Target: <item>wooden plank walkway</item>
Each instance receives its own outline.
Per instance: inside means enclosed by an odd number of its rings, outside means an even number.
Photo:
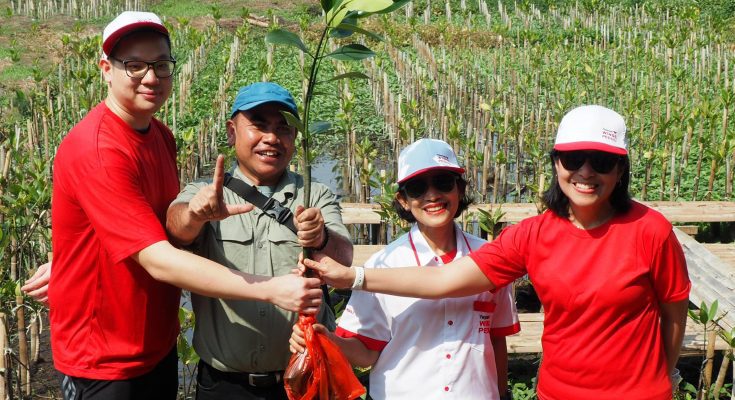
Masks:
[[[718,314],[724,315],[718,324],[728,331],[735,327],[735,264],[726,262],[708,249],[715,249],[719,252],[726,252],[734,248],[732,244],[728,245],[706,246],[699,243],[691,237],[675,228],[677,237],[681,243],[686,256],[689,275],[692,282],[692,289],[689,300],[697,306],[704,302],[711,305],[716,299],[719,305]],[[732,250],[726,259],[732,260]]]
[[[701,202],[641,202],[663,213],[668,220],[674,223],[701,222],[720,222],[735,221],[735,202],[710,201],[712,202],[699,201]],[[479,208],[486,210],[496,210],[499,206],[505,215],[501,218],[501,222],[508,222],[515,223],[525,218],[539,214],[536,204],[530,203],[505,203],[503,204],[482,204],[470,206],[469,211],[474,212]],[[343,222],[347,224],[380,224],[380,216],[375,212],[381,208],[376,204],[341,203]]]

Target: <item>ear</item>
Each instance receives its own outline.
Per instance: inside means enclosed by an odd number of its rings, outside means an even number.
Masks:
[[[113,74],[112,66],[110,61],[108,60],[110,59],[101,58],[98,65],[99,65],[101,71],[104,79],[108,86],[111,85]]]
[[[402,191],[398,191],[395,195],[395,198],[399,203],[404,210],[409,211],[410,207],[407,200],[404,195]]]
[[[227,131],[227,142],[229,146],[234,146],[236,142],[236,134],[235,123],[233,119],[229,119],[226,123]],[[237,115],[234,117],[232,118],[237,118]]]

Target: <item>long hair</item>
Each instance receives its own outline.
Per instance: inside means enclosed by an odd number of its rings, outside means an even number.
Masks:
[[[457,182],[456,183],[461,197],[459,203],[458,208],[453,218],[459,217],[473,201],[472,197],[466,192],[467,182],[462,175],[456,174],[457,178]],[[392,202],[393,209],[399,216],[399,217],[408,222],[412,223],[416,222],[416,219],[410,210],[405,210],[397,199],[395,197]],[[399,184],[399,192],[403,192],[403,187]],[[406,196],[405,191],[402,195]]]
[[[569,218],[569,200],[562,190],[558,182],[557,173],[555,164],[556,152],[552,151],[550,154],[552,169],[552,185],[543,193],[543,201],[548,208],[557,215],[564,218]],[[630,209],[632,201],[629,191],[630,175],[630,161],[627,155],[621,157],[621,160],[618,166],[623,168],[623,172],[619,181],[615,187],[610,197],[609,202],[618,215],[626,212]]]

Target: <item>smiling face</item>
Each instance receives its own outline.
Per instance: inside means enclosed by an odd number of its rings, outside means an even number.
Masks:
[[[164,36],[158,33],[149,31],[141,31],[129,35],[120,40],[113,52],[111,58],[101,60],[100,65],[105,79],[108,84],[108,95],[106,101],[109,108],[134,128],[139,129],[147,127],[152,117],[162,106],[171,94],[173,77],[159,78],[155,76],[153,69],[149,70],[143,78],[132,78],[127,75],[122,61],[129,60],[145,61],[168,60],[172,58],[168,42]]]
[[[434,170],[419,175],[405,182],[402,187],[410,186],[413,180],[423,180],[426,184],[426,191],[422,194],[412,198],[411,190],[402,190],[397,193],[396,198],[402,207],[413,215],[420,227],[431,228],[453,228],[453,221],[460,203],[460,199],[464,196],[457,182],[457,175],[446,171]],[[450,186],[447,182],[453,182],[449,191],[440,190],[443,186],[445,190]]]
[[[611,194],[622,177],[623,169],[620,163],[616,164],[608,173],[597,172],[591,165],[589,160],[585,160],[583,165],[575,170],[567,170],[564,166],[559,157],[554,157],[554,163],[560,188],[569,201],[569,205],[574,215],[587,214],[606,215],[610,213],[613,208],[610,202]]]
[[[234,117],[227,122],[228,144],[235,146],[239,169],[253,184],[263,186],[275,186],[288,167],[295,149],[296,130],[287,123],[280,111],[287,108],[277,103],[266,103],[250,110],[238,112]]]

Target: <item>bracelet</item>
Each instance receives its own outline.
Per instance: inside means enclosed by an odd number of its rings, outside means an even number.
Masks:
[[[355,279],[351,287],[352,290],[362,290],[364,285],[365,275],[365,271],[364,267],[358,266],[352,267],[355,271]]]
[[[326,246],[329,240],[329,231],[325,225],[324,228],[324,239],[323,243],[317,248],[312,249],[316,251],[318,251],[316,252],[323,250]]]

